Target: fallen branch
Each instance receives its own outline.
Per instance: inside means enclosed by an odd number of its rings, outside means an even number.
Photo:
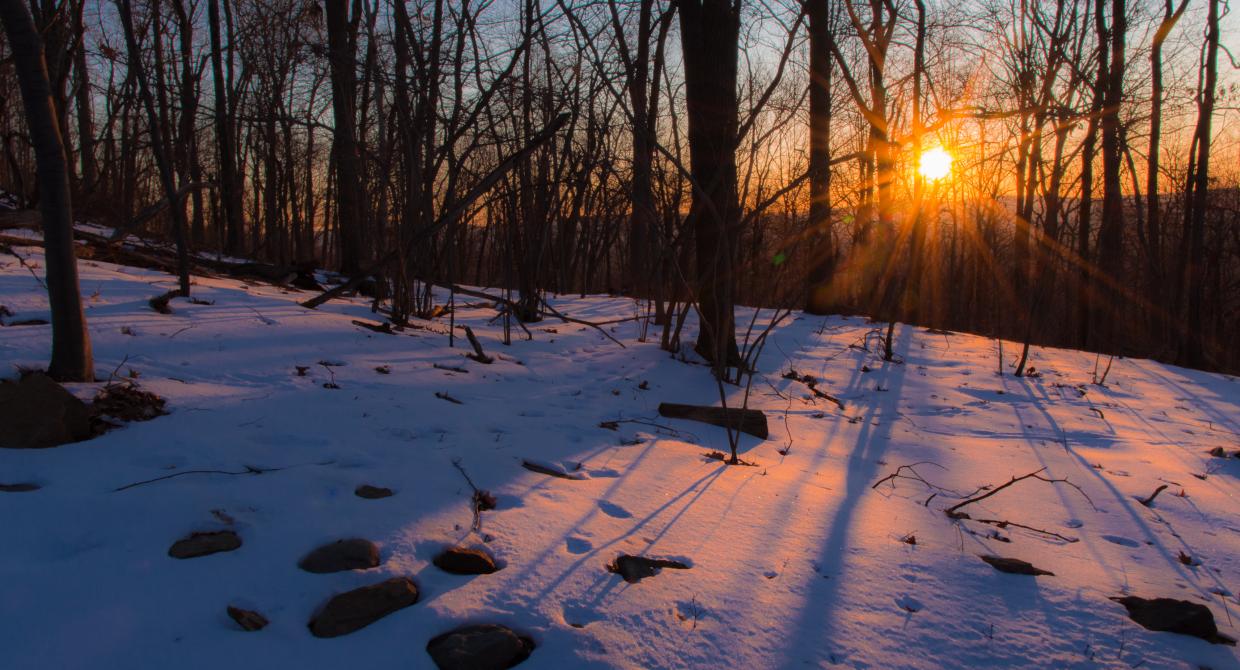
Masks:
[[[183,295],[179,289],[175,289],[151,298],[148,303],[151,308],[158,313],[168,315],[174,313],[169,303],[171,299]]]
[[[554,316],[565,322],[575,323],[595,329],[607,338],[618,345],[622,348],[626,348],[624,344],[614,337],[598,324],[564,315],[553,307],[543,297],[541,301],[546,310]]]
[[[945,510],[947,516],[954,519],[971,519],[967,514],[957,511],[966,506],[989,498],[1021,481],[1033,479],[1049,483],[1065,483],[1077,490],[1093,506],[1092,500],[1080,487],[1065,479],[1048,478],[1041,475],[1047,468],[1042,468],[1034,472],[1017,477],[982,494],[968,498],[957,504]]]
[[[931,465],[940,469],[947,470],[942,466],[931,461],[923,461],[911,464],[899,466],[894,472],[873,483],[871,490],[877,489],[883,483],[890,481],[894,490],[896,479],[908,479],[921,483],[933,493],[924,501],[923,506],[928,507],[929,502],[940,493],[953,493],[949,490],[931,483],[915,471],[915,467],[922,465]],[[903,474],[906,469],[911,475]]]
[[[451,396],[445,392],[435,392],[435,397],[448,401],[455,404],[462,405],[465,403]]]
[[[468,358],[482,364],[489,364],[493,363],[493,358],[486,355],[479,341],[470,327],[466,325],[463,327],[468,341],[474,350],[474,354],[467,354]]]
[[[246,465],[244,471],[208,470],[190,470],[132,483],[113,489],[113,492],[119,492],[140,486],[170,479],[186,475],[197,474],[249,475],[257,475],[289,469],[306,465],[326,466],[335,463],[335,460],[316,463],[312,463],[270,468],[262,468]]]
[[[1143,506],[1150,507],[1157,496],[1164,490],[1168,488],[1168,484],[1159,485],[1150,496],[1144,499],[1137,498],[1138,500]]]
[[[769,432],[765,415],[760,410],[723,407],[703,406],[674,403],[661,403],[658,409],[660,416],[698,421],[746,433],[764,440],[768,438]]]
[[[1068,537],[1054,532],[1036,528],[1022,524],[1005,520],[987,519],[978,519],[967,517],[971,520],[976,522],[995,526],[1001,529],[1006,529],[1010,526],[1022,529],[1058,539],[1067,543],[1074,543],[1079,542],[1079,538]]]
[[[385,322],[381,324],[377,324],[359,320],[353,320],[350,322],[354,325],[365,328],[374,332],[391,335],[397,334],[392,330],[392,326],[390,322]]]
[[[808,374],[802,375],[798,374],[795,369],[790,368],[789,372],[784,374],[782,378],[800,382],[806,385],[816,397],[827,400],[837,405],[841,410],[845,409],[844,403],[838,398],[822,391],[817,388],[818,379]]]

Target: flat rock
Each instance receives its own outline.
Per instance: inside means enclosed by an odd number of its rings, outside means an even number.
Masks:
[[[368,484],[364,484],[357,487],[354,492],[356,496],[366,499],[380,499],[393,496],[394,492],[390,488],[373,486]]]
[[[413,581],[407,577],[395,577],[373,585],[363,587],[333,596],[311,621],[308,626],[314,636],[324,638],[339,636],[354,632],[392,613],[416,603],[419,596],[417,588]]]
[[[25,482],[23,483],[6,484],[0,483],[0,492],[14,493],[29,492],[38,490],[42,488],[39,484]]]
[[[664,559],[655,559],[643,556],[621,555],[607,568],[612,572],[618,574],[628,583],[637,583],[643,578],[657,575],[662,568],[683,569],[689,569],[690,566],[680,561]]]
[[[298,565],[302,569],[308,572],[321,574],[358,569],[367,569],[379,566],[379,550],[373,542],[363,539],[344,539],[318,547],[302,558]]]
[[[439,670],[501,670],[513,667],[527,659],[534,647],[533,640],[520,636],[506,627],[494,624],[481,624],[466,626],[433,638],[427,645],[427,650]]]
[[[233,551],[242,545],[241,538],[234,532],[230,530],[211,532],[196,532],[174,543],[167,552],[169,556],[180,559],[192,558],[222,552]]]
[[[985,562],[989,564],[997,570],[1004,573],[1037,576],[1043,575],[1048,576],[1054,576],[1053,572],[1040,569],[1025,561],[1019,559],[1002,557],[990,555],[981,555],[980,558]]]
[[[454,574],[465,575],[491,574],[500,569],[496,564],[493,557],[484,550],[459,547],[453,547],[445,550],[435,557],[433,561],[434,565],[445,571]]]
[[[91,425],[90,408],[45,374],[31,372],[15,382],[0,382],[0,447],[7,448],[46,448],[88,439],[94,435]]]
[[[231,606],[227,606],[227,613],[244,631],[257,631],[266,627],[269,622],[267,618],[260,613],[254,611]]]
[[[1234,645],[1236,641],[1219,633],[1211,609],[1198,603],[1168,598],[1147,599],[1134,596],[1111,598],[1125,606],[1131,619],[1149,630],[1177,633],[1201,638],[1214,643]]]

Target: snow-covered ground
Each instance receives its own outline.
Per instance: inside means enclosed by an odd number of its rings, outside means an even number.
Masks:
[[[431,668],[426,641],[464,622],[501,622],[533,638],[538,646],[522,668],[711,668],[1240,667],[1236,648],[1140,628],[1110,596],[1171,597],[1209,604],[1223,634],[1240,633],[1240,460],[1211,458],[1210,448],[1240,449],[1240,382],[1142,360],[1116,360],[1105,387],[1089,384],[1096,358],[1083,352],[1035,349],[1036,379],[997,375],[996,341],[899,326],[896,365],[863,348],[872,325],[861,319],[795,316],[777,330],[762,357],[750,404],[768,414],[770,439],[742,438],[741,457],[756,466],[725,466],[704,454],[728,449],[723,429],[657,416],[660,401],[717,404],[719,394],[705,367],[675,360],[626,321],[608,327],[624,349],[584,326],[549,320],[531,326],[533,340],[502,346],[494,310],[467,297],[456,322],[470,324],[496,362],[482,366],[448,345],[446,318],[396,335],[375,334],[350,322],[375,319],[364,300],[332,302],[313,312],[295,304],[307,294],[219,279],[197,278],[193,294],[213,305],[174,300],[172,316],[152,312],[146,299],[175,286],[169,275],[83,260],[80,267],[97,367],[105,378],[114,371],[167,398],[171,415],[123,427],[91,441],[44,450],[0,450],[0,483],[33,481],[41,491],[0,494],[0,668]],[[402,574],[414,578],[422,601],[343,638],[317,639],[306,628],[311,615],[333,594]],[[298,570],[297,560],[320,543],[354,536],[378,542],[382,563],[377,569],[322,575]],[[0,377],[47,364],[49,326],[0,327]],[[0,256],[0,301],[20,319],[47,316],[44,290],[12,256]],[[942,510],[974,490],[1040,469],[1080,487],[1027,480],[965,510],[976,518],[1003,519],[1063,536],[948,519]],[[443,573],[429,562],[443,546],[485,546],[504,566],[498,573],[464,578]],[[168,546],[192,531],[234,529],[245,542],[239,550],[188,560],[169,558]],[[605,568],[620,553],[679,559],[692,565],[629,584]],[[592,297],[552,301],[568,315],[599,321],[633,316],[632,300]],[[499,502],[473,533],[469,487],[454,461]],[[1056,575],[1036,578],[996,572],[978,554],[1021,558]],[[264,631],[244,632],[224,614],[230,603],[261,611],[273,622]],[[792,367],[844,401],[843,411],[782,374]],[[522,468],[522,459],[577,469],[578,480],[554,478]],[[282,467],[262,474],[186,474],[119,491],[126,484],[194,470],[243,471]],[[901,466],[917,463],[915,471],[940,490],[906,478],[871,487]],[[377,501],[353,495],[358,484],[391,487],[397,495]],[[1136,501],[1169,484],[1149,509]],[[39,249],[23,246],[19,251],[41,267]],[[99,385],[73,385],[84,399]]]

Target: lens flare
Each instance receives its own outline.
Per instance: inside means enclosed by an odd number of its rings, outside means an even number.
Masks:
[[[937,180],[945,178],[950,174],[953,158],[942,146],[925,150],[920,156],[918,170],[922,176],[930,180]]]

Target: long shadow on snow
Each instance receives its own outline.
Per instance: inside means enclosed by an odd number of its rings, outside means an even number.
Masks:
[[[879,461],[888,447],[892,429],[900,415],[899,406],[908,365],[885,362],[869,376],[888,390],[870,394],[871,402],[862,415],[862,427],[847,463],[846,486],[843,499],[828,523],[829,531],[817,561],[820,571],[830,579],[813,580],[807,591],[803,607],[797,619],[788,626],[786,638],[790,640],[817,639],[841,612],[837,611],[847,551],[848,534],[862,497],[869,489],[878,473]],[[906,360],[913,335],[908,325],[901,325],[897,340],[899,357]],[[787,658],[780,666],[787,668],[802,668],[805,659]],[[850,394],[859,391],[861,376],[856,374],[848,390]]]
[[[1076,470],[1087,472],[1101,484],[1111,499],[1122,509],[1145,538],[1142,546],[1155,549],[1169,570],[1191,584],[1197,585],[1199,574],[1212,577],[1216,588],[1226,588],[1219,577],[1210,570],[1191,571],[1178,558],[1181,548],[1190,555],[1196,552],[1179,538],[1181,547],[1172,552],[1150,526],[1141,512],[1134,506],[1135,498],[1120,491],[1113,482],[1074,449],[1066,437],[1061,444],[1068,455],[1081,466]],[[1107,565],[1103,552],[1098,551],[1096,543],[1085,534],[1080,538],[1100,566],[1104,566],[1116,581],[1122,584],[1127,583],[1127,576]],[[1065,508],[1074,516],[1081,518],[1076,512],[1081,504],[1080,499],[1068,497],[1076,493],[1067,491],[1061,486],[1054,486],[1056,492]],[[1046,467],[1048,476],[1055,478],[1063,475],[1054,471],[1054,466],[1030,440],[1026,440],[1040,464]],[[1044,406],[1034,401],[1032,404],[1055,431],[1064,434],[1057,421]],[[1174,528],[1154,510],[1150,511],[1174,534]],[[1209,590],[1198,586],[1200,596],[1207,600],[1212,600]],[[1027,379],[1021,379],[1020,383],[1032,397],[1033,392]]]

